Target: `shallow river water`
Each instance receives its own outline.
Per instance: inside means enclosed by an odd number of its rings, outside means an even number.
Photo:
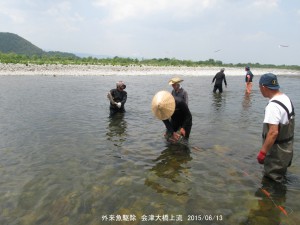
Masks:
[[[162,90],[172,91],[167,81],[172,77],[166,76],[0,76],[0,224],[15,225],[46,225],[146,224],[246,224],[290,224],[295,225],[300,224],[300,153],[300,133],[298,116],[300,101],[299,85],[300,76],[279,76],[280,89],[290,96],[294,104],[296,113],[296,121],[293,164],[288,171],[286,184],[276,185],[262,178],[262,166],[257,163],[256,156],[261,146],[261,135],[264,110],[268,100],[261,96],[258,86],[258,76],[255,77],[253,91],[250,96],[244,95],[244,76],[227,76],[228,87],[222,95],[212,93],[211,76],[184,76],[183,87],[189,92],[189,104],[193,119],[193,125],[188,146],[166,144],[163,138],[164,126],[162,122],[154,118],[151,111],[151,100],[156,92]],[[106,94],[120,79],[127,84],[128,97],[125,114],[110,119]]]

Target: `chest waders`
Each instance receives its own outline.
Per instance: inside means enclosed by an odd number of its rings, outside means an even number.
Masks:
[[[127,100],[127,93],[124,91],[121,92],[116,89],[112,89],[108,95],[108,97],[110,101],[110,116],[111,116],[118,112],[124,113],[125,112],[125,108],[123,103],[121,106],[121,108],[119,108],[113,103],[116,102],[121,102],[126,98]]]
[[[281,101],[274,100],[270,102],[274,102],[278,104],[286,110],[288,116],[289,122],[288,124],[279,124],[279,133],[275,142],[271,148],[268,152],[264,161],[264,171],[266,176],[277,182],[282,182],[286,173],[287,169],[291,164],[293,156],[293,144],[294,134],[295,116],[293,104],[291,102],[292,108],[292,113],[289,113],[288,109]],[[262,135],[263,139],[263,144],[265,140],[269,129],[269,128],[267,123],[263,123],[263,131]]]

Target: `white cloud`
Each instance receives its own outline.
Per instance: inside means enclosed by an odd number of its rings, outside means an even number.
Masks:
[[[263,42],[270,39],[270,37],[267,33],[260,31],[259,32],[253,33],[248,34],[243,36],[243,40],[247,42]]]
[[[73,12],[72,7],[72,3],[68,1],[64,1],[57,4],[53,5],[48,9],[47,8],[46,13],[49,17],[54,18],[54,20],[58,22],[59,26],[61,26],[68,31],[75,31],[79,30],[77,23],[83,21],[84,19],[80,14],[75,11],[76,12]]]
[[[26,21],[26,17],[22,10],[16,8],[11,5],[10,3],[6,2],[1,2],[0,5],[0,16],[1,14],[5,17],[10,19],[10,21],[16,24],[21,24],[25,22]]]
[[[259,9],[267,10],[268,9],[277,9],[279,6],[279,1],[277,0],[256,0],[253,2],[254,6],[255,6]]]
[[[52,7],[50,7],[47,11],[47,13],[54,16],[59,15],[63,15],[61,14],[68,13],[71,9],[71,3],[66,1],[64,2],[62,2],[58,4],[52,5]]]
[[[174,18],[179,18],[190,17],[196,15],[202,11],[215,5],[216,5],[216,0],[153,0],[149,1],[133,0],[94,0],[94,5],[104,9],[109,12],[109,17],[105,20],[112,22],[117,22],[122,21],[128,19],[137,19],[143,17],[154,15],[158,13],[168,15]]]

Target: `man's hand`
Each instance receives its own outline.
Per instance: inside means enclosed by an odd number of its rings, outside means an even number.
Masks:
[[[172,137],[168,140],[174,143],[176,143],[180,138],[180,134],[179,134],[175,132],[173,132]]]
[[[186,133],[186,132],[184,128],[181,128],[180,130],[180,134],[185,137]]]
[[[265,152],[260,151],[257,156],[257,159],[260,164],[264,164],[264,162],[266,154]]]

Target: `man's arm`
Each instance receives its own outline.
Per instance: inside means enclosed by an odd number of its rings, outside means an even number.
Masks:
[[[167,120],[163,120],[163,122],[167,130],[171,133],[175,132],[171,123],[167,118]]]
[[[188,94],[185,90],[184,92],[184,98],[187,105],[188,105]]]
[[[122,106],[124,106],[125,102],[126,104],[127,98],[127,92],[124,91],[124,94],[123,94],[121,102]]]
[[[169,141],[174,142],[178,141],[180,137],[180,135],[175,132],[171,123],[168,119],[167,120],[163,120],[163,124],[164,122],[166,129],[167,127],[168,133],[169,131],[172,135],[172,138],[169,139]]]
[[[267,154],[267,153],[275,142],[275,141],[277,137],[279,132],[278,131],[278,127],[279,129],[278,125],[270,124],[268,124],[269,128],[269,130],[267,134],[267,136],[264,142],[260,151],[261,151]]]
[[[257,156],[257,159],[260,164],[263,164],[264,162],[265,157],[268,152],[271,148],[272,146],[275,142],[277,138],[279,132],[278,131],[279,126],[274,124],[268,124],[269,128],[269,130],[267,134],[266,138]]]
[[[116,105],[116,102],[114,102],[112,94],[112,90],[108,92],[107,96],[109,100],[112,105]]]
[[[216,78],[216,75],[215,75],[212,81],[213,84]]]

